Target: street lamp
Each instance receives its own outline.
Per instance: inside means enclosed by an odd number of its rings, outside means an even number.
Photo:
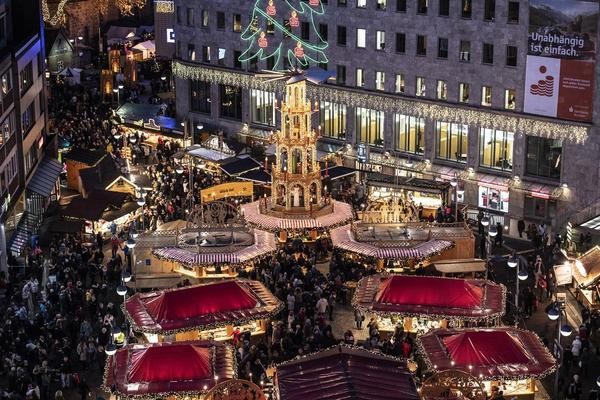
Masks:
[[[113,88],[113,93],[116,93],[117,95],[117,109],[120,104],[120,92],[118,88]]]
[[[128,239],[126,243],[126,246],[130,249],[134,249],[134,248],[136,244],[135,240],[133,239]]]
[[[486,227],[489,226],[490,222],[490,220],[488,216],[484,216],[481,220],[481,222],[482,226]]]
[[[127,289],[125,285],[122,284],[117,287],[116,291],[119,296],[123,296],[124,297],[127,293]]]
[[[455,216],[455,222],[459,221],[458,220],[458,180],[456,172],[455,171],[454,176],[450,182],[450,184],[454,189],[454,196]]]
[[[125,271],[122,276],[123,282],[127,283],[131,281],[132,277],[131,273],[127,271]]]
[[[515,268],[516,278],[515,287],[516,285],[515,292],[515,308],[516,312],[515,319],[515,325],[518,325],[520,309],[519,306],[519,281],[524,281],[528,279],[528,274],[526,270],[520,268],[520,261],[515,251],[508,260],[507,264],[509,268]]]
[[[556,350],[560,351],[559,359],[559,363],[557,368],[555,372],[554,389],[554,395],[557,396],[558,392],[558,383],[559,379],[560,369],[562,365],[564,354],[564,350],[561,344],[561,337],[566,337],[570,336],[573,332],[573,328],[567,323],[565,314],[565,321],[563,324],[562,321],[564,310],[564,304],[557,302],[555,302],[554,306],[547,312],[548,318],[552,321],[557,321],[557,333],[556,342],[557,348]],[[557,355],[555,351],[555,356]]]

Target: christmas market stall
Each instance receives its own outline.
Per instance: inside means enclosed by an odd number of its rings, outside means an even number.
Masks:
[[[600,309],[600,246],[595,246],[580,257],[575,260],[574,267],[572,268],[573,282],[576,288],[576,297],[586,308],[593,309]]]
[[[257,281],[237,279],[147,293],[136,293],[126,301],[124,309],[134,331],[143,333],[149,342],[176,340],[211,340],[222,341],[231,339],[233,335],[240,335],[248,331],[252,336],[265,334],[267,321],[280,311],[283,305],[267,288]]]
[[[373,314],[377,318],[380,331],[395,331],[396,327],[402,327],[405,331],[413,333],[423,333],[435,328],[459,327],[470,324],[498,325],[501,317],[505,312],[506,289],[503,285],[483,280],[473,280],[427,276],[418,276],[378,274],[363,278],[359,282],[352,303],[355,308],[365,313]]]
[[[130,344],[118,350],[107,358],[104,374],[103,386],[105,391],[114,393],[125,398],[154,399],[158,398],[181,399],[204,399],[209,390],[220,383],[236,378],[236,365],[234,349],[226,343],[191,341],[189,342],[142,344]]]
[[[274,375],[274,399],[279,400],[337,399],[388,400],[415,400],[420,399],[412,375],[408,370],[404,360],[369,351],[361,348],[348,346],[336,346],[319,352],[307,355],[276,365]]]
[[[438,224],[418,223],[396,224],[373,224],[353,223],[333,229],[330,234],[333,246],[342,251],[370,263],[374,262],[379,270],[387,269],[401,271],[405,268],[412,269],[437,259],[460,259],[472,257],[474,252],[474,238],[472,232],[463,224]]]
[[[502,390],[505,398],[513,398],[521,400],[534,400],[536,389],[536,381],[555,371],[556,361],[535,333],[511,327],[501,327],[485,329],[479,328],[443,330],[436,330],[417,338],[417,344],[427,370],[433,373],[450,370],[467,373],[480,379],[489,395],[494,386]]]

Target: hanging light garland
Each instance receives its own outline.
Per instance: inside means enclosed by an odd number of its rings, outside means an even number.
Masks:
[[[100,13],[104,15],[108,12],[109,6],[116,6],[122,15],[132,15],[134,9],[138,8],[139,9],[144,7],[146,3],[146,0],[96,0],[96,5]],[[42,12],[44,21],[51,26],[55,26],[64,24],[66,17],[65,7],[70,0],[59,0],[56,11],[52,16],[48,5],[48,0],[42,0]]]
[[[352,107],[360,107],[373,109],[391,113],[399,113],[441,121],[485,127],[491,127],[507,131],[541,137],[565,140],[581,144],[586,141],[589,131],[589,126],[567,122],[562,122],[537,119],[525,116],[517,115],[466,107],[451,106],[430,101],[413,99],[390,95],[368,93],[347,87],[336,87],[325,85],[309,85],[307,95],[314,99],[342,104]],[[199,80],[213,83],[237,86],[247,89],[258,89],[283,92],[284,82],[278,81],[265,81],[252,74],[218,69],[180,61],[174,61],[172,69],[175,76],[181,79]]]

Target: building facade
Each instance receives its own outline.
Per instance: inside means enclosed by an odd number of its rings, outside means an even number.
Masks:
[[[312,120],[327,141],[344,147],[347,157],[357,168],[401,175],[410,174],[435,180],[459,179],[458,202],[484,210],[515,234],[520,218],[528,222],[549,222],[561,227],[567,220],[579,222],[579,211],[599,201],[598,126],[598,90],[594,90],[592,122],[576,122],[525,113],[525,89],[527,72],[530,6],[528,1],[488,0],[322,0],[324,12],[298,23],[297,38],[308,42],[319,37],[327,41],[326,62],[319,65],[337,74],[335,81],[310,89],[309,94],[321,110]],[[175,47],[174,69],[178,116],[192,121],[216,124],[229,135],[255,132],[257,137],[267,134],[277,126],[274,100],[282,98],[282,86],[276,83],[262,83],[255,76],[256,72],[274,67],[272,57],[241,62],[240,57],[251,44],[242,35],[256,13],[255,2],[232,0],[197,3],[174,0],[173,4]],[[291,36],[267,25],[265,38],[276,43],[289,41]],[[276,14],[282,26],[289,26],[290,15]],[[366,150],[369,158],[356,157]]]
[[[48,148],[45,82],[44,54],[41,13],[39,0],[7,0],[0,3],[0,22],[2,55],[0,76],[2,105],[0,143],[0,264],[2,271],[6,271],[8,254],[18,255],[26,244],[30,234],[40,222],[44,209],[44,204],[38,204],[34,195],[28,194],[28,185],[34,178],[39,163],[44,157]]]

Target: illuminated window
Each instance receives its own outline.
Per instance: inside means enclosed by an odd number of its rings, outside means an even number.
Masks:
[[[492,104],[492,87],[488,86],[482,86],[481,97],[481,105],[490,107]]]
[[[356,86],[359,87],[364,87],[365,83],[364,76],[364,70],[361,68],[357,68],[356,71]]]
[[[356,43],[357,48],[365,48],[366,46],[366,30],[361,28],[357,28],[357,45]]]
[[[319,106],[319,123],[321,127],[321,135],[338,139],[346,139],[346,105],[324,101],[322,101]]]
[[[505,109],[514,110],[515,110],[516,104],[515,90],[513,89],[505,89],[505,98],[504,105]]]
[[[253,123],[262,124],[264,125],[275,126],[275,93],[271,92],[253,89],[251,91],[251,119]]]
[[[466,125],[446,122],[436,122],[436,157],[440,159],[458,162],[462,163],[466,163],[467,159],[468,139],[468,126]]]
[[[484,167],[509,171],[511,171],[513,162],[513,151],[514,133],[486,128],[481,128],[480,133],[480,165]]]
[[[401,114],[394,114],[394,126],[395,148],[401,151],[416,154],[422,154],[424,150],[424,145],[425,119]]]
[[[383,147],[384,141],[384,121],[385,113],[381,111],[357,107],[356,110],[356,124],[357,138],[360,143],[365,143],[376,146]]]
[[[421,97],[425,96],[426,95],[426,91],[425,78],[423,77],[417,77],[416,80],[416,90],[415,95]]]
[[[437,99],[442,100],[447,100],[447,85],[446,81],[442,80],[438,80],[437,83]]]
[[[385,90],[385,72],[380,71],[376,71],[375,78],[375,89],[378,90]]]
[[[405,81],[404,74],[396,74],[395,85],[395,92],[398,93],[404,93],[405,91]]]
[[[376,49],[379,50],[384,50],[385,48],[385,31],[377,31],[376,34]]]
[[[459,102],[463,103],[467,103],[469,102],[470,94],[470,85],[467,83],[460,83],[459,86]]]

